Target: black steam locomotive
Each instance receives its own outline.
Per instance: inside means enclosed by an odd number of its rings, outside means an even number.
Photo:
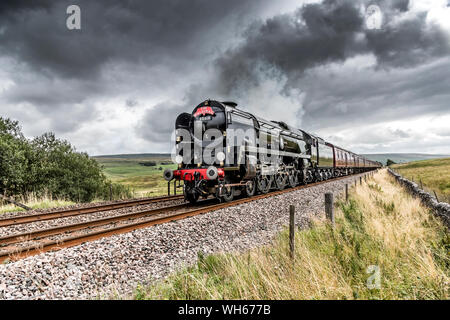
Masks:
[[[327,142],[320,138],[297,128],[293,128],[283,122],[265,120],[237,108],[237,103],[206,100],[197,106],[192,113],[183,113],[178,116],[175,123],[176,141],[173,159],[178,165],[178,170],[166,170],[163,175],[167,181],[176,179],[184,182],[183,187],[185,199],[194,204],[200,197],[206,198],[212,194],[222,201],[231,201],[234,196],[241,194],[252,196],[258,193],[267,193],[272,189],[277,190],[346,175],[368,171],[381,167],[380,163],[370,160]]]

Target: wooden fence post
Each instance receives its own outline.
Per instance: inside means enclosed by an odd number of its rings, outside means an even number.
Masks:
[[[333,193],[325,193],[325,210],[327,219],[331,222],[332,226],[334,227],[335,222],[334,215],[334,208]]]
[[[435,196],[437,202],[439,203],[439,200],[437,195],[435,191],[433,189],[433,192]]]
[[[345,184],[345,201],[348,202],[348,184]]]
[[[170,196],[170,181],[167,183],[168,187],[168,196]]]
[[[295,242],[295,209],[294,205],[290,205],[290,215],[289,232],[289,236],[290,256],[292,260],[294,258]]]
[[[360,185],[362,185],[362,176],[360,176]]]
[[[174,179],[174,195],[176,195],[176,181],[178,180]]]

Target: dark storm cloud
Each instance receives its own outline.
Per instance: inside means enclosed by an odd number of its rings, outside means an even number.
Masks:
[[[450,75],[447,71],[450,67],[450,59],[441,59],[432,64],[410,69],[403,69],[393,72],[382,70],[362,70],[358,71],[351,68],[344,69],[339,73],[322,69],[317,70],[314,74],[309,74],[298,83],[307,93],[304,105],[305,113],[303,121],[307,129],[316,130],[330,126],[341,127],[353,125],[361,125],[361,122],[370,123],[389,121],[428,114],[444,114],[449,112],[450,93],[447,88],[450,81]]]
[[[38,9],[46,9],[51,7],[51,2],[47,0],[35,0],[31,1],[27,0],[4,0],[0,2],[0,15],[8,15],[23,11],[23,10]]]
[[[8,66],[10,78],[16,84],[0,95],[0,103],[21,104],[32,106],[29,110],[36,116],[51,117],[54,124],[50,129],[65,132],[74,128],[74,123],[86,121],[85,115],[96,116],[92,100],[112,97],[134,90],[137,94],[150,91],[148,86],[162,86],[172,78],[181,79],[195,70],[200,70],[210,55],[216,54],[242,23],[241,19],[253,15],[261,1],[217,1],[197,0],[125,1],[119,0],[97,1],[81,0],[75,1],[64,0],[60,1],[0,1],[0,57],[10,57],[16,64]],[[73,3],[81,7],[81,30],[68,30],[66,26],[66,8]],[[132,102],[125,102],[128,108],[137,107]],[[150,68],[158,68],[155,72]]]
[[[188,112],[203,99],[236,100],[242,107],[245,103],[258,105],[267,100],[267,107],[253,108],[254,112],[263,117],[276,115],[278,104],[289,104],[293,106],[288,116],[302,118],[301,128],[314,131],[329,127],[362,126],[367,123],[374,124],[426,114],[448,114],[450,67],[448,36],[438,27],[426,22],[426,13],[414,13],[398,20],[401,15],[409,12],[409,0],[329,0],[300,7],[287,14],[270,14],[269,10],[260,17],[264,7],[273,7],[271,0],[232,1],[182,0],[138,1],[124,0],[0,1],[0,59],[11,58],[11,63],[2,65],[0,72],[8,81],[0,96],[0,105],[9,105],[10,114],[23,114],[29,126],[35,118],[51,126],[43,129],[70,133],[84,123],[103,131],[102,120],[114,119],[106,127],[111,144],[125,148],[130,146],[128,133],[144,138],[151,148],[154,142],[161,146],[169,140],[176,116],[182,112]],[[361,5],[379,4],[384,16],[382,30],[367,30]],[[393,126],[386,136],[368,132],[367,144],[380,140],[412,139],[412,133]],[[66,27],[66,7],[74,3],[81,7],[81,30],[69,31]],[[344,145],[350,141],[336,130],[326,133]],[[126,111],[130,127],[113,130]],[[360,56],[375,60],[367,67],[358,65]],[[144,117],[132,122],[134,114]]]
[[[0,40],[0,54],[13,56],[37,71],[66,78],[85,78],[96,75],[107,63],[118,63],[128,61],[150,65],[165,63],[169,60],[196,60],[206,52],[214,50],[214,46],[220,45],[207,33],[218,29],[222,25],[238,21],[241,14],[248,13],[248,9],[255,5],[255,1],[250,2],[237,0],[221,1],[191,0],[136,1],[109,0],[97,1],[79,0],[75,1],[61,1],[16,1],[3,4],[0,13],[0,26],[2,33]],[[81,7],[81,30],[71,31],[66,28],[66,8],[73,3]]]
[[[208,89],[204,86],[196,85],[192,85],[186,90],[185,94],[180,103],[174,103],[169,100],[161,103],[159,103],[146,110],[144,117],[140,120],[136,130],[137,135],[149,141],[160,142],[165,142],[170,141],[171,135],[175,129],[175,120],[178,115],[184,112],[190,112],[202,101],[210,98],[207,94]]]
[[[426,26],[426,12],[417,16],[413,19],[409,19],[394,26],[388,25],[379,31],[370,32],[366,32],[367,42],[367,50],[375,54],[381,66],[398,67],[411,67],[427,61],[432,58],[448,55],[449,51],[449,47],[446,34],[438,26]]]
[[[226,92],[230,92],[258,84],[261,78],[261,70],[276,69],[291,80],[287,85],[296,86],[296,81],[309,69],[332,62],[342,62],[357,55],[371,53],[376,55],[378,66],[384,68],[411,67],[437,57],[448,55],[449,47],[445,32],[437,27],[426,26],[426,12],[395,23],[391,21],[393,17],[407,9],[407,1],[372,1],[367,3],[378,3],[381,7],[385,20],[380,31],[366,29],[364,17],[361,11],[362,2],[347,0],[326,0],[321,3],[305,5],[294,13],[276,16],[254,26],[245,33],[245,40],[243,44],[229,51],[216,61],[221,76],[220,87]]]
[[[409,0],[398,0],[396,1],[389,1],[389,4],[393,7],[391,8],[396,9],[402,12],[404,12],[408,10],[409,2]]]
[[[136,129],[139,136],[150,141],[159,142],[165,142],[170,141],[170,137],[175,128],[174,120],[176,116],[188,108],[187,105],[174,104],[168,101],[161,103],[154,106],[150,109],[146,111],[145,115]]]
[[[426,13],[420,13],[394,23],[395,18],[408,10],[409,1],[326,1],[316,4],[309,4],[289,14],[278,15],[255,23],[245,31],[242,43],[236,48],[229,50],[215,62],[218,78],[210,85],[198,86],[191,94],[197,93],[197,97],[189,99],[189,103],[178,105],[158,115],[163,106],[156,106],[148,111],[142,126],[147,133],[151,127],[159,128],[158,121],[174,122],[175,114],[192,110],[194,103],[209,97],[199,95],[198,92],[211,92],[220,97],[245,97],[251,89],[257,87],[267,78],[287,78],[286,86],[301,89],[305,94],[302,128],[313,131],[319,131],[329,126],[338,128],[393,120],[433,113],[448,112],[447,102],[450,98],[448,91],[450,60],[445,60],[430,66],[424,65],[449,54],[447,35],[437,27],[426,24]],[[381,30],[367,30],[360,4],[378,4],[383,12],[384,22]],[[351,68],[343,68],[328,72],[325,65],[342,65],[350,59],[362,55],[373,55],[376,61],[374,66],[357,71]],[[372,142],[377,139],[384,139],[388,142],[409,137],[409,133],[399,129],[392,129],[387,136],[372,132]],[[170,130],[166,130],[158,139],[169,139]],[[289,97],[290,91],[286,88],[278,93]],[[260,109],[262,117],[268,110]],[[291,119],[291,124],[295,124],[295,119]]]

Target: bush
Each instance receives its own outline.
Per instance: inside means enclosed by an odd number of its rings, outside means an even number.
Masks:
[[[97,195],[97,198],[106,199],[110,199],[110,195],[112,195],[112,199],[114,200],[121,199],[126,199],[133,198],[134,196],[133,190],[129,187],[125,186],[121,184],[113,183],[106,181],[104,185],[103,185],[101,189],[101,193]]]
[[[153,161],[147,161],[145,162],[140,162],[139,164],[143,166],[156,166],[157,163]]]
[[[48,192],[52,197],[80,202],[88,202],[96,198],[109,198],[109,182],[102,172],[101,167],[97,161],[89,158],[88,154],[77,151],[68,141],[57,139],[53,133],[46,133],[31,140],[24,138],[18,122],[0,117],[0,193],[10,196],[25,196],[30,193],[42,195]],[[118,186],[114,186],[118,194],[125,194],[129,192]]]
[[[387,159],[387,164],[386,162],[387,166],[389,166],[397,163],[390,159]]]

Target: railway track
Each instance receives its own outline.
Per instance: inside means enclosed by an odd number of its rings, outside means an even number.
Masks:
[[[8,226],[34,222],[35,222],[80,215],[119,209],[123,208],[149,204],[159,202],[170,201],[184,198],[183,194],[176,196],[167,196],[143,199],[137,199],[115,203],[102,205],[98,205],[81,208],[77,208],[58,211],[46,213],[42,213],[8,218],[0,219],[0,227],[4,227]]]
[[[182,219],[206,213],[212,211],[286,193],[315,186],[321,184],[346,178],[352,176],[344,176],[323,181],[258,195],[248,198],[242,198],[226,203],[217,203],[216,199],[203,200],[194,206],[186,203],[130,213],[83,222],[6,236],[0,238],[0,263],[17,260],[44,252],[57,250],[110,236],[128,232],[135,230]],[[175,196],[140,200],[135,200],[117,204],[97,206],[88,208],[68,210],[48,214],[37,220],[18,220],[19,224],[36,221],[60,218],[62,213],[67,216],[100,211],[117,209],[140,204],[144,201],[164,201],[174,200]],[[54,218],[50,218],[50,214],[55,214]],[[11,220],[8,225],[15,224]],[[1,221],[14,219],[15,218],[0,220]],[[179,198],[184,196],[176,196]]]

